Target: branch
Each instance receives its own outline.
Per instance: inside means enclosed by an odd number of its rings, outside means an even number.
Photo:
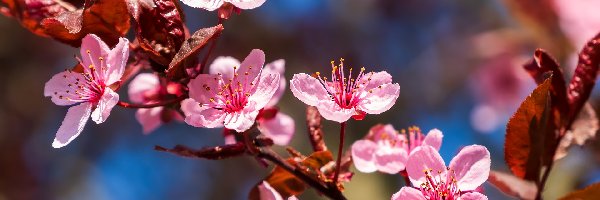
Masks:
[[[323,139],[323,135],[322,126],[321,124],[322,118],[316,107],[312,106],[308,106],[306,110],[306,121],[308,130],[309,138],[310,141],[313,148],[313,151],[327,151],[327,147]]]
[[[146,104],[133,104],[125,102],[120,101],[116,104],[118,105],[125,108],[151,108],[169,105],[175,103],[180,102],[188,97],[187,95],[183,95],[177,98],[163,101],[154,103]]]

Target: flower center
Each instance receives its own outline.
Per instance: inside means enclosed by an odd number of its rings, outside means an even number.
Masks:
[[[457,186],[457,182],[455,178],[454,171],[447,167],[447,171],[445,175],[440,171],[437,172],[437,175],[433,175],[433,169],[424,170],[426,177],[426,181],[420,185],[420,189],[423,195],[429,200],[453,200],[457,199],[460,195],[460,191]]]
[[[68,74],[75,73],[81,74],[84,78],[83,80],[75,75],[63,75],[63,76],[68,84],[69,89],[65,91],[55,91],[53,95],[57,95],[59,99],[65,99],[69,101],[85,101],[94,103],[98,102],[101,98],[105,90],[106,86],[103,79],[105,73],[107,68],[103,57],[99,57],[98,60],[100,65],[98,69],[93,63],[88,66],[83,66],[84,68],[82,73],[79,72],[75,72],[71,70],[67,70]],[[90,50],[86,50],[90,60],[93,60]],[[83,63],[81,60],[78,62]]]
[[[352,78],[352,74],[353,68],[350,68],[348,78],[346,78],[344,70],[344,58],[340,59],[340,64],[336,66],[334,61],[331,61],[332,71],[331,82],[328,81],[327,77],[321,77],[319,72],[315,73],[319,80],[325,87],[327,91],[333,99],[341,108],[348,109],[353,108],[357,105],[360,100],[361,95],[364,91],[359,89],[365,86],[371,79],[371,77],[365,78],[365,69],[363,66],[356,78]],[[373,72],[370,72],[369,75],[372,76]]]
[[[250,71],[245,71],[241,77],[238,73],[238,69],[235,65],[233,68],[234,73],[233,77],[225,81],[221,73],[218,74],[218,78],[214,80],[221,84],[214,84],[216,85],[220,85],[216,92],[214,97],[210,98],[210,102],[212,103],[214,108],[223,110],[226,112],[231,113],[239,111],[244,109],[248,102],[248,97],[250,96],[250,92],[254,86],[253,80],[249,80]],[[205,84],[203,86],[206,91],[210,92],[212,88]],[[248,66],[248,69],[252,69],[252,66]]]
[[[417,147],[421,146],[425,137],[424,136],[421,131],[419,127],[414,126],[408,128],[408,133],[403,129],[401,130],[401,134],[403,134],[407,136],[407,142],[406,140],[407,146],[407,152],[409,153],[414,149]]]

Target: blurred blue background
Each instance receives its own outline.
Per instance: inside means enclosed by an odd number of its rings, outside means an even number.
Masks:
[[[493,169],[507,171],[503,158],[504,124],[535,85],[520,68],[537,47],[545,48],[562,62],[567,75],[572,72],[570,57],[579,44],[570,44],[568,36],[559,32],[550,32],[560,26],[558,21],[535,21],[540,17],[526,15],[511,1],[489,0],[464,0],[450,1],[428,0],[348,0],[344,1],[268,0],[263,6],[234,15],[224,23],[225,30],[213,55],[227,55],[242,59],[255,47],[266,51],[267,62],[282,58],[286,60],[286,79],[295,73],[325,71],[329,68],[329,61],[344,57],[348,66],[363,66],[372,71],[387,70],[401,86],[401,93],[394,108],[380,115],[368,115],[364,121],[350,121],[346,149],[356,140],[364,136],[370,127],[379,123],[392,123],[398,130],[415,125],[426,131],[438,127],[445,135],[441,150],[442,156],[448,163],[463,145],[483,144],[491,151]],[[271,169],[263,167],[250,157],[242,157],[219,161],[198,160],[183,158],[153,150],[154,144],[169,147],[180,144],[198,148],[223,144],[221,130],[196,128],[180,123],[171,123],[163,126],[149,135],[144,135],[134,116],[135,110],[117,107],[106,122],[100,125],[89,122],[82,134],[65,148],[53,149],[50,144],[68,108],[55,105],[43,95],[43,85],[54,74],[73,65],[76,61],[73,57],[78,50],[46,38],[40,38],[30,33],[13,20],[0,16],[0,150],[0,199],[245,199],[252,186],[260,181]],[[554,199],[575,188],[579,188],[600,180],[598,144],[593,142],[582,148],[576,148],[556,165],[545,194],[548,199]],[[357,172],[344,193],[351,199],[388,199],[404,185],[401,176],[376,173],[368,174]],[[311,153],[304,123],[304,107],[288,90],[279,105],[282,111],[291,115],[297,122],[296,134],[290,145],[306,154]],[[182,5],[186,12],[187,23],[191,31],[216,24],[216,14]],[[332,149],[338,145],[338,124],[325,122],[327,144]],[[484,192],[492,199],[508,198],[486,183]],[[301,199],[314,199],[320,197],[310,189]],[[126,97],[126,90],[120,90],[122,97]]]

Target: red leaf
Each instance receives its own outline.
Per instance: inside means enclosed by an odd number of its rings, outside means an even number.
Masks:
[[[77,10],[64,12],[57,16],[52,18],[46,18],[41,23],[45,30],[45,33],[59,41],[66,43],[78,48],[81,44],[81,39],[90,33],[96,34],[105,42],[110,46],[117,44],[118,38],[124,36],[130,28],[129,17],[126,5],[124,1],[116,0],[98,0],[91,4],[87,1],[84,8]]]
[[[185,68],[190,66],[184,66],[185,61],[192,58],[195,58],[195,56],[207,43],[210,40],[219,34],[223,31],[223,27],[220,23],[219,25],[213,27],[200,29],[193,34],[190,38],[185,41],[169,65],[169,67],[166,72],[167,72],[167,76],[174,80],[184,77],[186,73]]]
[[[594,199],[598,199],[599,196],[600,198],[600,183],[596,183],[589,186],[584,189],[573,192],[559,199],[562,200],[579,200]]]
[[[552,76],[541,84],[528,96],[508,122],[505,143],[505,159],[508,165],[515,176],[529,180],[537,181],[541,167],[541,160],[544,144],[543,138],[546,132],[545,124],[547,123],[549,103],[549,94],[552,80]]]
[[[589,41],[583,48],[579,55],[579,59],[578,64],[570,83],[567,91],[570,110],[569,111],[570,123],[574,120],[576,116],[582,108],[584,104],[588,99],[595,84],[595,82],[598,72],[600,61],[600,34]]]
[[[534,182],[521,179],[513,175],[497,171],[492,170],[489,175],[488,182],[490,183],[504,193],[511,196],[515,197],[519,199],[524,199],[526,200],[535,199],[538,190],[536,185]]]
[[[178,0],[153,0],[155,1],[146,2],[145,5],[151,3],[157,6],[153,7],[142,6],[139,15],[139,20],[136,21],[138,25],[136,35],[141,47],[148,53],[150,58],[156,62],[164,66],[164,69],[160,69],[160,71],[164,71],[175,55],[181,46],[185,39],[186,33],[185,34],[186,29],[183,21],[183,13],[177,8]],[[136,13],[131,13],[135,17]]]
[[[582,146],[589,140],[595,137],[598,131],[599,127],[599,123],[596,112],[592,107],[590,103],[586,103],[583,108],[580,112],[575,120],[572,124],[571,128],[564,136],[560,142],[560,145],[557,147],[556,154],[554,157],[555,160],[560,159],[567,155],[569,148],[574,145],[578,145]]]
[[[153,0],[126,0],[127,6],[129,12],[136,21],[139,21],[139,16],[142,11],[142,9],[148,10],[152,10],[156,5]]]
[[[8,17],[12,17],[16,19],[20,22],[22,26],[28,29],[35,34],[42,36],[48,36],[45,32],[45,30],[40,23],[43,19],[48,18],[56,17],[62,13],[69,11],[75,11],[77,8],[69,2],[65,1],[41,0],[0,0],[3,3],[7,6],[2,13]],[[83,2],[82,0],[73,2],[79,4]]]

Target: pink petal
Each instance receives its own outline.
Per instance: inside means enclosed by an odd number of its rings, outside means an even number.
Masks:
[[[191,126],[200,127],[214,128],[223,126],[223,122],[225,118],[225,113],[222,111],[217,109],[205,107],[200,107],[199,103],[192,99],[188,98],[181,102],[181,110],[186,114],[185,122]]]
[[[280,80],[280,76],[278,73],[274,73],[266,74],[268,73],[263,73],[255,86],[253,91],[248,98],[248,102],[255,102],[254,108],[258,110],[264,108],[271,99],[276,91],[279,87]]]
[[[236,59],[232,57],[226,56],[221,56],[216,58],[210,66],[209,69],[209,73],[212,74],[220,74],[223,76],[223,80],[228,80],[232,78],[233,78],[234,71],[234,67],[240,67],[240,62]]]
[[[444,178],[446,171],[446,167],[444,161],[436,149],[430,146],[419,146],[412,151],[409,156],[406,167],[407,172],[412,183],[417,186],[421,185],[421,183],[425,182],[426,177],[424,170],[431,170],[431,175],[435,177],[439,175]]]
[[[129,85],[128,93],[129,97],[130,100],[135,103],[144,103],[145,99],[145,94],[149,91],[156,90],[160,83],[159,82],[159,77],[152,73],[141,73],[135,77],[131,82]]]
[[[58,105],[71,105],[76,103],[86,101],[82,99],[74,92],[77,87],[78,79],[80,80],[79,84],[82,84],[86,79],[82,74],[75,72],[69,71],[65,71],[59,73],[55,75],[45,84],[44,91],[44,96],[51,97],[52,102]]]
[[[363,111],[370,114],[379,114],[390,109],[395,103],[399,95],[400,91],[400,86],[396,83],[394,84],[385,84],[380,87],[382,88],[376,88],[372,89],[372,93],[368,92],[366,97],[359,103],[358,108]]]
[[[294,134],[295,128],[295,124],[293,119],[289,116],[283,113],[278,112],[274,118],[266,120],[260,120],[258,126],[259,130],[266,136],[272,139],[275,144],[282,146],[288,145],[292,138]]]
[[[451,170],[454,170],[455,176],[457,183],[458,188],[462,191],[468,191],[475,190],[479,186],[485,182],[488,178],[490,170],[491,161],[490,154],[486,147],[479,145],[471,145],[463,148],[451,161],[449,166]]]
[[[187,98],[189,99],[185,99],[180,103],[181,107],[180,107],[182,111],[186,117],[195,114],[200,114],[202,110],[206,109],[208,107],[201,107],[198,102],[191,98]]]
[[[163,107],[153,107],[155,108],[145,109],[138,109],[135,116],[138,122],[142,125],[143,131],[144,134],[148,134],[156,129],[162,124],[161,116],[163,109],[164,111]]]
[[[191,7],[205,9],[209,11],[213,11],[222,6],[224,2],[224,0],[181,0],[182,2],[183,3]]]
[[[227,113],[224,119],[224,124],[223,124],[226,128],[235,130],[238,132],[243,132],[251,128],[255,121],[257,115],[258,115],[259,111],[252,108],[248,108],[238,112],[232,113]]]
[[[92,103],[83,103],[78,105],[70,107],[63,121],[56,134],[56,136],[52,144],[53,148],[60,148],[67,145],[81,133],[90,115],[92,107]]]
[[[239,75],[242,79],[242,80],[246,79],[255,83],[256,79],[261,72],[262,69],[265,62],[265,55],[263,51],[259,49],[253,49],[246,58],[245,58],[237,69],[235,73],[239,74]]]
[[[420,191],[414,188],[410,187],[402,187],[400,191],[394,194],[391,198],[391,200],[426,200],[426,199]]]
[[[111,89],[107,87],[104,92],[94,111],[92,112],[91,116],[92,120],[98,124],[102,123],[108,118],[113,107],[118,103],[119,99],[119,95]]]
[[[262,5],[267,0],[224,0],[231,3],[237,7],[241,9],[253,9],[258,7]]]
[[[441,131],[437,129],[433,129],[428,132],[423,141],[424,146],[425,145],[428,145],[433,147],[437,150],[439,150],[441,146],[443,135]]]
[[[279,101],[283,95],[285,91],[287,83],[287,82],[284,77],[285,65],[285,60],[281,59],[280,59],[267,64],[263,69],[263,73],[267,72],[270,73],[279,73],[280,75],[280,80],[279,87],[269,102],[270,103],[267,103],[266,107],[274,107]]]
[[[129,42],[127,38],[119,38],[119,42],[108,54],[107,64],[108,64],[105,74],[106,85],[110,85],[120,80],[124,72],[127,61],[129,57]]]
[[[398,146],[393,147],[388,145],[382,145],[380,144],[378,149],[375,153],[375,163],[379,171],[390,174],[396,174],[401,171],[405,169],[405,164],[408,158],[408,154],[405,149]]]
[[[189,96],[201,104],[206,104],[210,105],[215,104],[209,99],[214,98],[213,100],[218,101],[221,99],[216,97],[223,83],[222,82],[218,75],[208,74],[199,74],[196,78],[191,80],[188,84],[189,92]]]
[[[488,199],[487,196],[484,195],[478,192],[471,192],[461,195],[460,198],[462,200],[486,200]]]
[[[260,196],[260,200],[283,200],[282,196],[267,182],[263,180],[262,184],[258,185],[258,188]]]
[[[89,66],[93,65],[98,68],[98,67],[102,66],[99,59],[100,57],[107,58],[110,51],[110,49],[99,37],[94,34],[88,34],[82,39],[82,43],[80,49],[80,53],[82,57],[82,63],[85,72],[91,73]],[[103,78],[105,76],[100,76]]]
[[[308,105],[315,106],[319,105],[319,101],[326,100],[330,100],[329,96],[323,85],[315,78],[307,74],[301,73],[299,74],[295,74],[290,82],[290,88],[293,92],[294,96],[303,102]]]
[[[392,76],[388,73],[386,71],[382,71],[380,72],[372,72],[364,74],[359,82],[361,83],[365,83],[364,87],[361,87],[362,90],[367,91],[371,89],[375,89],[377,87],[381,85],[388,84],[392,83]]]
[[[360,171],[365,173],[369,173],[373,172],[377,170],[377,166],[375,164],[375,152],[378,148],[377,144],[372,141],[368,140],[358,140],[351,146],[352,160],[356,169]]]
[[[325,119],[338,122],[341,123],[346,121],[357,112],[353,109],[342,109],[338,104],[331,100],[324,100],[326,101],[321,101],[317,106],[317,110],[318,108],[319,112]]]

